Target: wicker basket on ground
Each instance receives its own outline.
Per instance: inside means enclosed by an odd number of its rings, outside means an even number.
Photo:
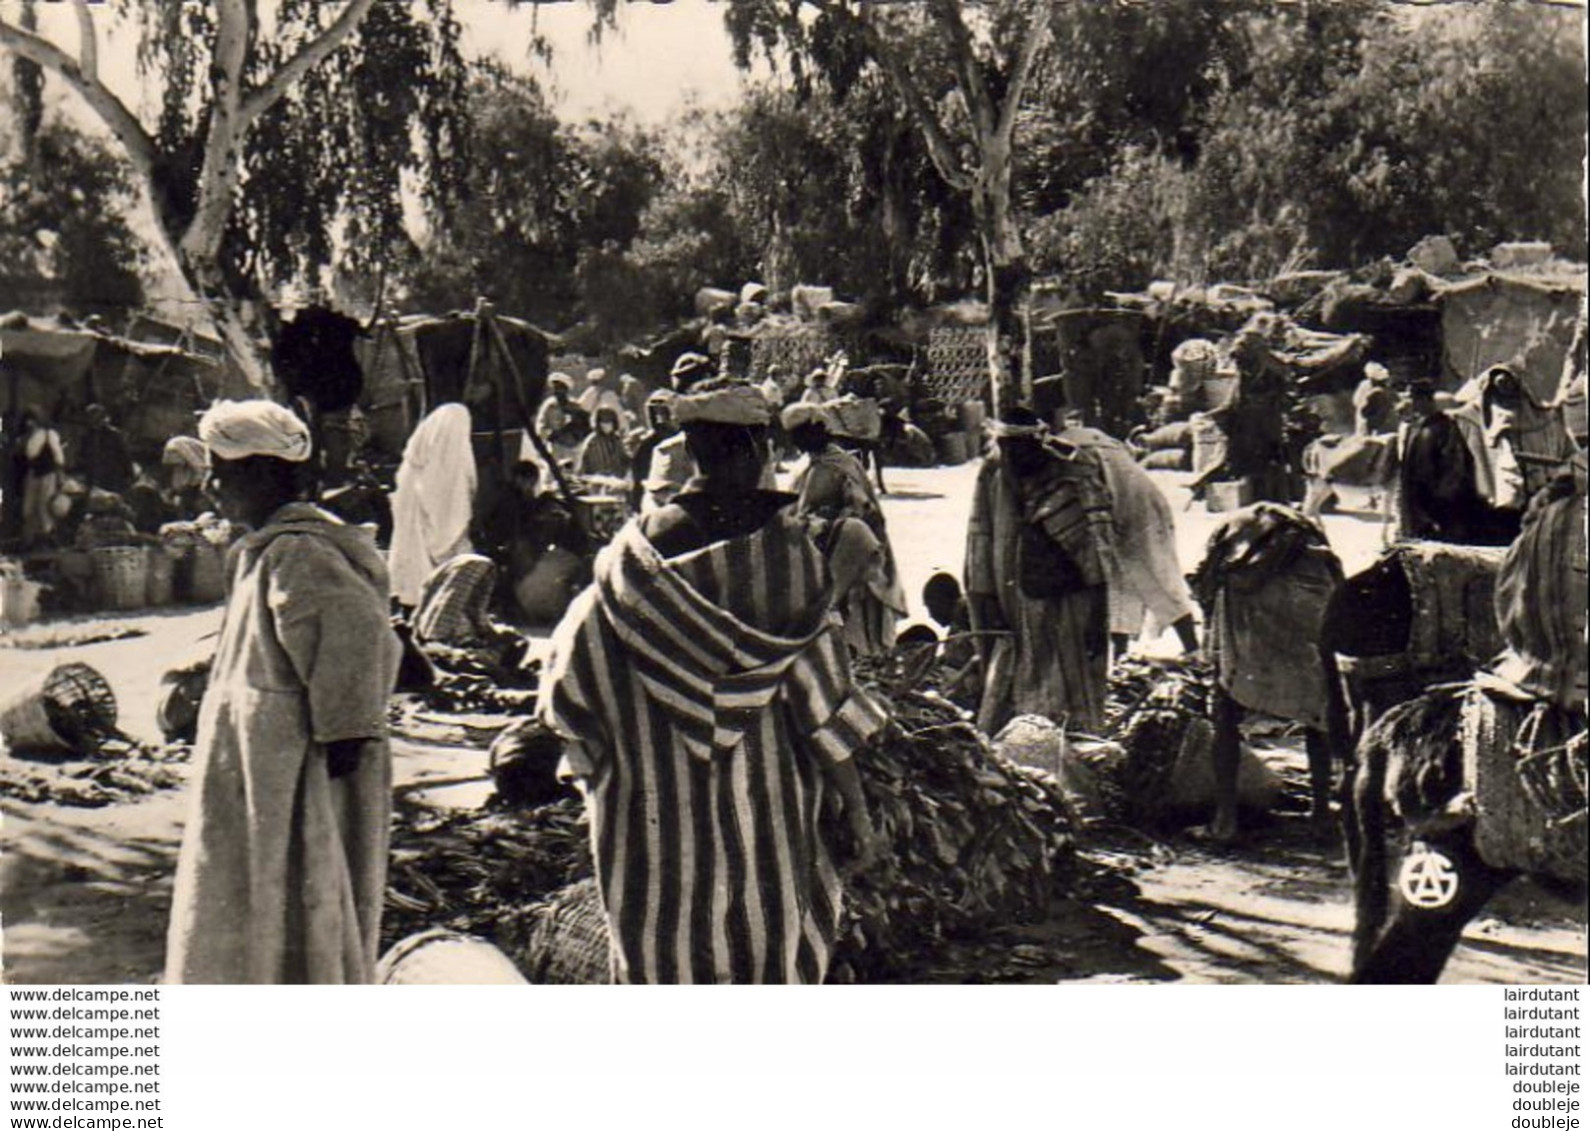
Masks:
[[[223,600],[225,593],[225,565],[227,552],[226,547],[199,540],[190,547],[183,561],[183,580],[182,591],[186,599],[192,604],[213,604]]]
[[[74,663],[58,666],[49,673],[22,685],[0,710],[0,736],[11,751],[58,753],[85,752],[97,749],[103,739],[115,733],[118,714],[114,692],[101,674],[86,664]]]
[[[148,555],[143,547],[115,546],[102,546],[90,551],[94,580],[94,589],[99,607],[106,610],[125,611],[144,607],[147,599]]]
[[[147,565],[145,603],[151,607],[167,606],[173,602],[175,587],[176,557],[163,546],[152,546],[147,548]]]

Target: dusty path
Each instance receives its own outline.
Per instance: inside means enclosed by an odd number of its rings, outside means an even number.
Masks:
[[[1344,974],[1351,921],[1347,876],[1338,851],[1312,844],[1302,820],[1282,816],[1240,850],[1215,852],[1179,840],[1152,850],[1144,843],[1100,852],[1115,876],[1059,908],[1052,920],[972,947],[952,948],[921,980],[1078,981],[1327,982]],[[163,956],[165,920],[184,806],[179,790],[131,803],[92,809],[0,802],[0,900],[6,981],[21,983],[147,982],[158,976]],[[66,660],[81,659],[102,671],[117,690],[124,726],[137,737],[155,738],[154,707],[161,672],[204,650],[220,619],[217,609],[50,625],[22,633],[22,639],[57,638],[131,627],[145,635],[77,646],[23,650],[0,643],[0,689]],[[1520,885],[1505,894],[1472,925],[1444,977],[1447,982],[1584,982],[1586,975],[1585,913]],[[936,568],[958,573],[976,465],[955,468],[887,471],[889,523],[909,595],[918,611],[921,584]],[[438,805],[473,806],[485,796],[487,719],[462,727],[457,719],[416,719],[396,748],[398,785]],[[1351,515],[1328,518],[1328,530],[1349,571],[1369,562],[1381,546],[1378,524]],[[1178,546],[1184,565],[1194,564],[1215,518],[1184,504],[1179,475],[1161,478],[1178,513]]]

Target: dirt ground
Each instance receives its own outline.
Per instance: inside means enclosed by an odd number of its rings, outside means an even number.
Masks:
[[[1316,844],[1300,816],[1281,814],[1238,849],[1216,851],[1185,840],[1089,846],[1109,872],[1058,909],[1048,922],[948,950],[939,964],[921,971],[923,981],[1108,982],[1329,982],[1346,973],[1351,922],[1349,882],[1339,847]],[[160,976],[171,881],[185,808],[182,790],[166,790],[140,800],[93,809],[0,800],[0,895],[5,980],[16,984],[148,982]],[[205,652],[219,623],[219,609],[52,622],[0,637],[0,688],[10,689],[64,661],[81,660],[101,671],[116,690],[126,731],[153,741],[156,694],[161,673]],[[1470,927],[1442,980],[1456,983],[1579,983],[1586,978],[1586,912],[1520,882],[1501,896]],[[898,558],[917,614],[922,582],[938,568],[958,574],[976,465],[888,472],[885,503]],[[395,744],[397,788],[438,806],[473,807],[487,795],[485,748],[499,719],[419,716]],[[1381,526],[1350,493],[1360,510],[1327,517],[1326,528],[1349,573],[1367,564],[1382,547]],[[1195,564],[1216,517],[1187,504],[1182,474],[1157,473],[1178,517],[1178,549],[1185,567]],[[1278,744],[1257,752],[1289,776],[1299,773],[1297,752]],[[139,634],[93,643],[72,643],[113,629]],[[1150,653],[1169,648],[1170,639],[1144,645]]]

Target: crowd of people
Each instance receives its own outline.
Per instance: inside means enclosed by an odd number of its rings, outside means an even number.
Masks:
[[[556,623],[539,683],[537,717],[564,742],[564,774],[584,792],[616,981],[823,981],[848,877],[880,850],[855,767],[891,720],[855,675],[855,664],[905,645],[937,649],[949,695],[992,737],[1019,715],[1040,715],[1073,732],[1101,732],[1112,661],[1165,632],[1213,669],[1215,816],[1204,833],[1217,843],[1236,840],[1240,722],[1254,710],[1293,721],[1305,730],[1316,819],[1330,822],[1334,770],[1350,755],[1352,730],[1323,631],[1344,571],[1316,517],[1344,468],[1357,459],[1395,520],[1393,539],[1508,545],[1560,559],[1528,566],[1551,592],[1583,592],[1583,540],[1538,534],[1539,499],[1584,499],[1583,394],[1540,405],[1507,367],[1489,368],[1444,403],[1423,380],[1401,385],[1372,365],[1354,397],[1355,430],[1310,457],[1315,486],[1300,508],[1275,485],[1221,521],[1190,580],[1176,557],[1176,518],[1148,469],[1155,445],[1089,428],[1066,404],[1064,381],[1047,379],[988,423],[958,578],[936,574],[923,593],[931,622],[900,633],[909,609],[880,494],[867,462],[879,434],[877,407],[846,393],[842,358],[793,385],[729,378],[707,354],[684,352],[662,389],[594,369],[579,381],[557,373],[501,483],[480,474],[469,407],[437,404],[409,436],[391,493],[388,544],[315,490],[313,434],[300,415],[272,401],[219,402],[165,448],[159,468],[139,467],[104,411],[91,408],[71,446],[36,413],[21,422],[9,459],[25,539],[50,540],[60,527],[60,497],[119,498],[140,525],[215,507],[247,531],[231,550],[227,605],[197,728],[198,758],[170,928],[167,977],[172,982],[359,982],[374,976],[392,797],[386,711],[406,649],[438,646],[490,654],[483,671],[519,671],[529,642],[512,623]],[[1161,412],[1223,412],[1226,472],[1251,469],[1281,439],[1243,429],[1254,412],[1272,416],[1275,374],[1251,355],[1235,390],[1210,399],[1208,349],[1181,348]],[[1555,656],[1550,692],[1583,713],[1583,648],[1575,667]],[[850,836],[834,844],[821,817],[826,807],[844,814]]]

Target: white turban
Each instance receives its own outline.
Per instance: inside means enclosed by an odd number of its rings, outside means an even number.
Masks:
[[[789,432],[804,424],[820,424],[832,431],[834,427],[834,420],[826,405],[821,405],[802,401],[783,408],[781,415],[782,426]]]
[[[191,436],[175,436],[167,441],[162,451],[162,464],[169,466],[185,466],[197,472],[207,471],[209,465],[209,451],[201,441]]]
[[[258,456],[267,456],[294,463],[306,461],[311,453],[311,438],[307,426],[286,407],[270,400],[255,399],[242,401],[219,400],[199,420],[199,436],[214,457],[235,460]]]

